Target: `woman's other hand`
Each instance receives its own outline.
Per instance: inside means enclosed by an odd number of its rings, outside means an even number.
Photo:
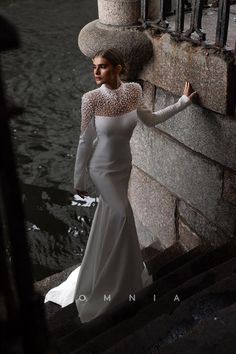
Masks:
[[[183,95],[186,95],[192,102],[193,96],[194,98],[197,94],[197,91],[193,91],[193,90],[190,83],[187,81],[186,80],[184,88]]]
[[[88,193],[85,191],[75,190],[76,194],[77,194],[82,198],[86,197],[87,195],[88,197]]]

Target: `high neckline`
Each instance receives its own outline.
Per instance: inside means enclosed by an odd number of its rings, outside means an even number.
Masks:
[[[101,85],[101,88],[107,92],[111,93],[115,93],[122,89],[124,84],[122,81],[121,82],[120,86],[119,86],[115,89],[111,89],[109,88],[104,84]]]

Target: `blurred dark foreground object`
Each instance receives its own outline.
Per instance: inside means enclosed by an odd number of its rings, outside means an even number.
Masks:
[[[21,199],[21,194],[18,180],[9,127],[9,118],[24,112],[23,108],[7,102],[4,90],[1,67],[0,68],[0,329],[1,333],[0,352],[6,354],[41,354],[52,353],[49,342],[49,338],[43,308],[43,300],[41,296],[34,292],[33,279],[28,249],[27,239],[24,220],[24,214]],[[0,15],[0,52],[19,48],[20,42],[16,29],[8,20]]]

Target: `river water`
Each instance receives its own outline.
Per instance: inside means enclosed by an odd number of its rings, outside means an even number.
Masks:
[[[97,18],[97,0],[1,0],[0,13],[17,26],[22,48],[4,53],[1,58],[8,99],[25,108],[25,113],[11,123],[12,135],[14,144],[26,218],[26,224],[35,281],[74,264],[80,263],[83,256],[95,208],[97,203],[87,203],[91,206],[73,205],[73,173],[75,157],[80,131],[80,107],[81,97],[83,93],[96,87],[92,75],[92,63],[79,51],[77,43],[78,33],[85,24]],[[88,190],[91,197],[96,197],[96,191],[90,181]]]

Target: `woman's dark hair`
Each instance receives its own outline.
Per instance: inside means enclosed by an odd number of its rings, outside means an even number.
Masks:
[[[114,48],[107,48],[109,49],[104,49],[97,51],[93,58],[94,60],[94,58],[99,56],[104,58],[108,60],[112,65],[114,67],[118,66],[116,65],[121,65],[122,68],[121,73],[122,75],[125,71],[125,64],[123,55],[118,49]]]

